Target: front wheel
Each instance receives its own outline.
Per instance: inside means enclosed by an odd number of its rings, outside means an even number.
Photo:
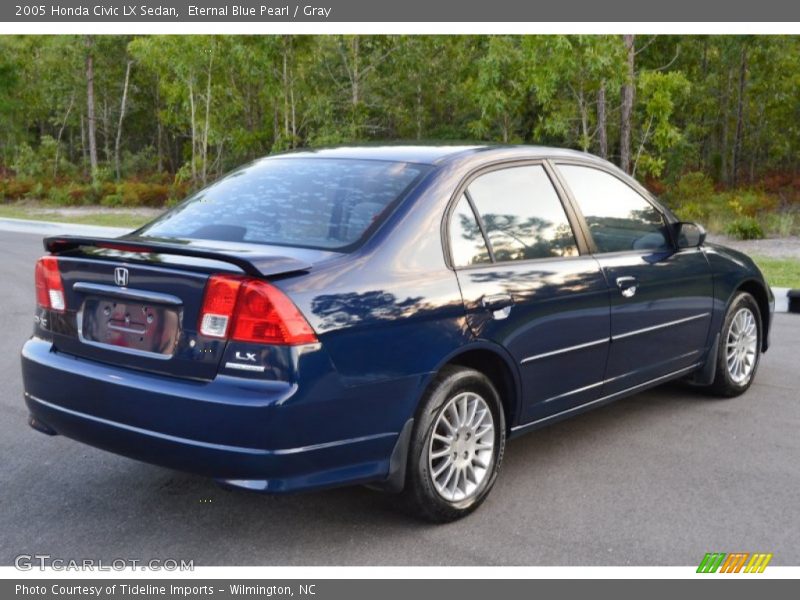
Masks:
[[[502,458],[505,444],[505,419],[499,395],[489,379],[477,370],[460,367],[447,367],[437,378],[423,400],[413,432],[408,460],[407,481],[403,496],[407,506],[417,515],[435,522],[447,522],[461,518],[475,510],[485,499],[495,482]]]
[[[752,295],[742,291],[733,299],[726,314],[720,334],[715,379],[709,388],[712,393],[722,396],[731,397],[737,396],[745,392],[753,382],[759,362],[762,344],[762,323],[759,307]]]

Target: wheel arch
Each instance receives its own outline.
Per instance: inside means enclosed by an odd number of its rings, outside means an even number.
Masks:
[[[482,373],[489,378],[497,390],[505,413],[507,431],[516,424],[521,404],[521,381],[520,376],[512,357],[502,347],[487,341],[478,341],[473,343],[463,346],[445,358],[430,376],[423,387],[423,395],[437,374],[444,368],[450,366],[460,366],[474,369]]]
[[[753,279],[749,279],[740,283],[731,296],[728,302],[728,307],[738,292],[745,292],[753,296],[758,305],[761,318],[762,335],[761,352],[767,351],[769,344],[769,337],[770,321],[771,317],[769,295],[763,283]]]

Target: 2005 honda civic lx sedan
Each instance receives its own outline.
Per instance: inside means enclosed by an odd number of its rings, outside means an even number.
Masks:
[[[485,499],[496,479],[507,439],[669,380],[684,378],[721,396],[741,395],[751,385],[768,337],[774,299],[757,266],[741,253],[708,243],[700,225],[681,222],[631,178],[603,160],[582,153],[541,147],[390,146],[325,149],[273,156],[241,167],[135,232],[116,239],[65,236],[45,238],[46,255],[35,264],[36,302],[34,333],[21,352],[24,386],[31,426],[130,457],[215,478],[226,487],[286,493],[362,482],[401,494],[404,503],[429,520],[448,521],[470,513]]]

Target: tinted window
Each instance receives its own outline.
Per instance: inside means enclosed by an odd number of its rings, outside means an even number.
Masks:
[[[628,250],[661,250],[669,247],[662,214],[638,193],[619,179],[605,172],[589,167],[566,165],[559,165],[559,169],[563,174],[586,220],[599,252],[612,252]]]
[[[474,214],[465,196],[462,196],[451,218],[450,233],[452,254],[454,265],[460,267],[491,262],[490,257],[485,241]]]
[[[388,207],[426,170],[426,166],[380,161],[310,158],[265,159],[238,170],[198,193],[140,232],[147,236],[223,240],[328,248],[340,248],[358,241],[371,225],[385,216]]]
[[[538,165],[510,168],[491,172],[478,178],[470,184],[468,191],[483,222],[497,262],[540,258],[573,256],[578,254],[575,239],[558,196],[543,167]]]

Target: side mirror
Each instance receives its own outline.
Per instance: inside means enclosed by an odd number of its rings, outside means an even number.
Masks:
[[[675,225],[675,237],[677,241],[677,245],[679,249],[686,248],[698,247],[702,245],[706,238],[706,230],[699,224],[691,222],[680,222]]]

